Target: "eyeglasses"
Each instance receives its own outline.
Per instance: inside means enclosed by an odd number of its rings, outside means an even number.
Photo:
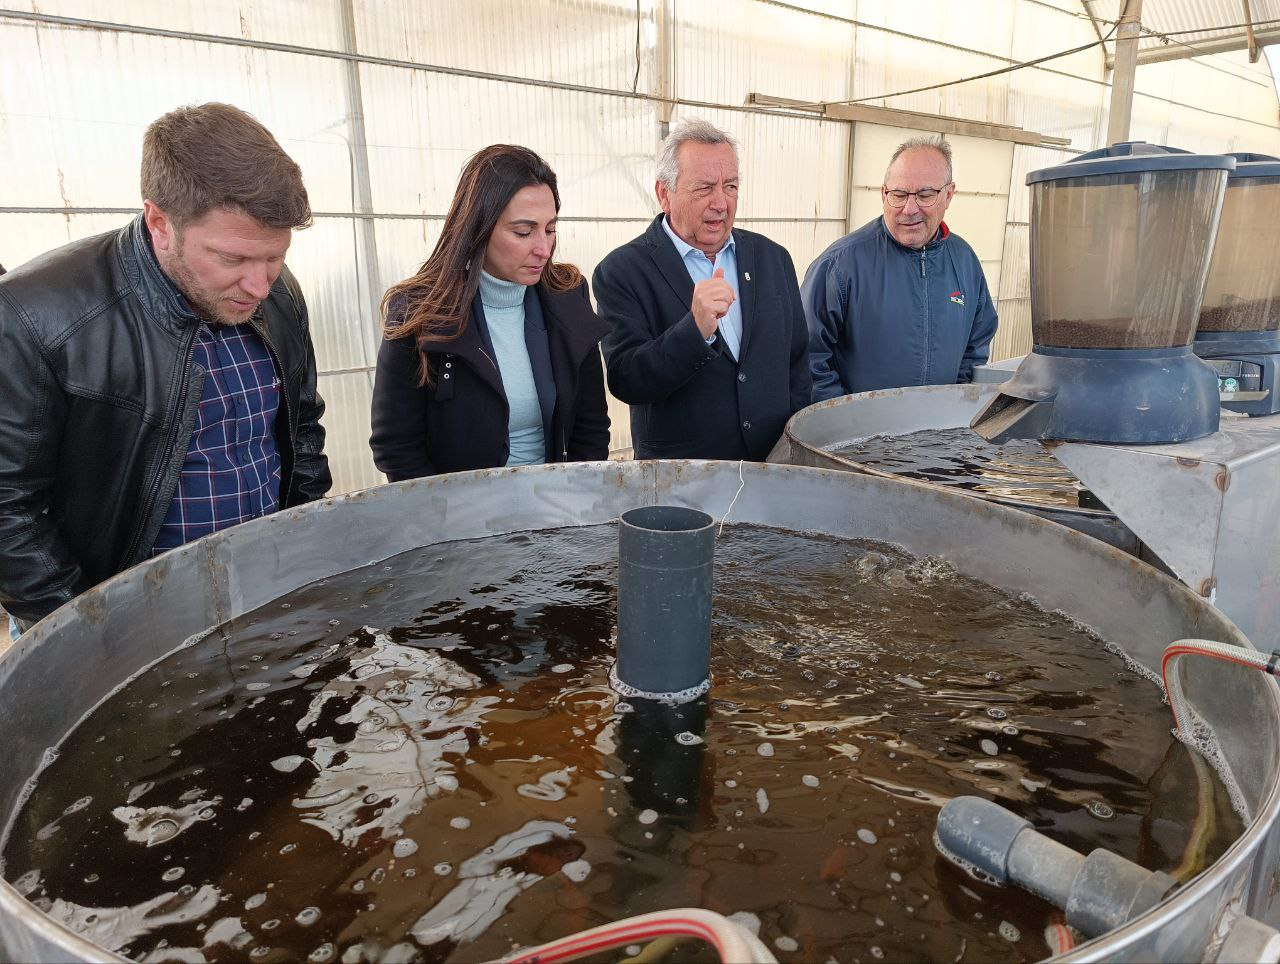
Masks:
[[[882,192],[889,205],[895,209],[901,209],[905,206],[909,198],[915,197],[920,208],[929,208],[935,203],[942,192],[951,183],[940,188],[925,188],[914,191],[892,190],[882,187]]]

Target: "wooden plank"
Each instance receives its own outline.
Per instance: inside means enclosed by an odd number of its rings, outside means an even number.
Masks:
[[[815,113],[836,120],[873,123],[887,126],[998,140],[1033,146],[1058,147],[1071,145],[1071,139],[1032,132],[1019,127],[918,112],[860,104],[830,104],[812,103],[752,92],[747,99],[751,105],[779,107]]]

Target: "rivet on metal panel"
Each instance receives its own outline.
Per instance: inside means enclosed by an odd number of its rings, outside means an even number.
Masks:
[[[1214,479],[1216,487],[1222,492],[1226,492],[1230,486],[1231,482],[1231,478],[1229,472],[1224,469],[1216,474]]]
[[[1216,587],[1216,578],[1212,577],[1208,577],[1202,581],[1198,590],[1200,595],[1205,598],[1210,597]]]
[[[1197,468],[1201,464],[1199,460],[1186,457],[1178,456],[1175,461],[1179,467],[1191,469]]]

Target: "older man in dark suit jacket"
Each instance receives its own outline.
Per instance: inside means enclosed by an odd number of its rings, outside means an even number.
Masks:
[[[656,191],[663,212],[642,236],[610,253],[594,272],[593,285],[600,315],[612,328],[603,341],[610,392],[630,405],[633,447],[636,458],[687,458],[763,460],[780,437],[787,419],[810,402],[811,382],[807,352],[807,332],[794,265],[786,250],[763,236],[733,228],[738,192],[738,156],[734,140],[704,121],[686,121],[671,132],[660,153]]]

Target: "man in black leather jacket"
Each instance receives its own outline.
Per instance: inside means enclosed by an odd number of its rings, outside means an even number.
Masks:
[[[0,278],[0,605],[24,624],[34,622],[86,589],[169,546],[251,517],[325,496],[331,483],[319,419],[323,411],[305,301],[283,262],[293,231],[311,222],[300,170],[256,119],[229,105],[208,104],[175,110],[150,125],[144,142],[142,180],[145,211],[124,228],[64,246],[21,265]],[[206,512],[211,489],[239,514],[196,518],[192,504]],[[222,338],[233,340],[242,355],[227,354]],[[208,439],[223,443],[212,462]],[[247,451],[257,463],[246,477]]]

